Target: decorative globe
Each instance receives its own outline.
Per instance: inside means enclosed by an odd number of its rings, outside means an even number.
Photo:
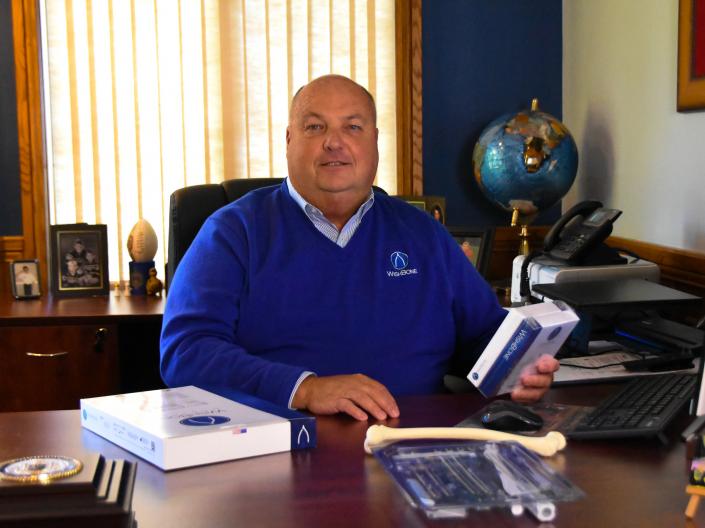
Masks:
[[[483,131],[473,150],[473,170],[475,179],[484,195],[494,204],[504,210],[514,213],[513,226],[518,215],[527,219],[557,203],[569,190],[575,178],[578,164],[578,155],[576,145],[568,129],[552,115],[538,110],[538,102],[534,98],[531,110],[504,115],[491,122]]]

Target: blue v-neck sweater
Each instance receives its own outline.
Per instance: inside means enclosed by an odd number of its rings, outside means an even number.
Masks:
[[[428,215],[398,199],[379,194],[348,244],[342,249],[319,232],[288,193],[285,182],[280,186],[259,189],[217,211],[206,221],[178,267],[169,290],[161,338],[161,373],[168,386],[193,384],[207,389],[236,388],[286,407],[297,379],[306,370],[322,375],[362,373],[384,384],[395,395],[439,392],[454,353],[464,354],[463,363],[471,365],[506,313],[498,304],[494,293],[472,266],[446,229]]]

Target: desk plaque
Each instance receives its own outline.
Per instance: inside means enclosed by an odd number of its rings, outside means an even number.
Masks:
[[[98,526],[105,528],[136,528],[136,522],[131,507],[137,464],[121,460],[109,460],[96,453],[83,462],[73,458],[61,456],[42,456],[18,458],[0,463],[0,527],[67,527],[84,528]]]

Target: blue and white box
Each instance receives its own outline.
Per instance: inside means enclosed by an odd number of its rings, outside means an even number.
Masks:
[[[164,470],[168,470],[311,447],[316,445],[316,424],[315,417],[287,409],[282,409],[268,402],[234,391],[221,396],[193,386],[181,387],[83,399],[80,401],[82,426]]]
[[[561,301],[548,301],[546,302],[508,309],[508,314],[467,376],[473,385],[478,388],[483,395],[490,397],[511,392],[518,382],[521,375],[543,354],[554,356],[580,320],[573,310]]]

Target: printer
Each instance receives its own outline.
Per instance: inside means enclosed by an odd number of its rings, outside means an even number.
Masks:
[[[573,265],[563,260],[553,259],[549,256],[541,256],[532,260],[528,266],[528,274],[532,297],[543,301],[543,295],[536,293],[533,289],[534,284],[550,284],[568,282],[588,282],[602,280],[615,280],[635,278],[658,282],[660,278],[660,270],[657,264],[643,259],[636,258],[625,264],[579,265]],[[511,290],[511,303],[518,303],[522,301],[520,290],[522,264],[527,256],[519,255],[513,260]]]

